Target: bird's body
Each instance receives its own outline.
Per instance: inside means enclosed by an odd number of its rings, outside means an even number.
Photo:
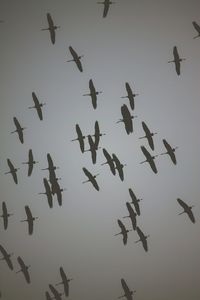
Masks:
[[[195,223],[195,218],[193,214],[192,209],[194,206],[190,206],[184,202],[184,201],[179,198],[177,200],[178,202],[184,210],[183,212],[179,213],[179,215],[184,214],[182,213],[186,213],[190,219],[192,223]]]
[[[40,103],[35,93],[33,91],[32,93],[32,97],[35,105],[31,107],[28,108],[30,109],[34,109],[32,108],[36,109],[39,119],[42,121],[43,119],[42,107],[47,104],[45,103]]]
[[[23,222],[27,222],[28,224],[28,231],[29,235],[32,235],[33,233],[33,225],[35,220],[39,218],[37,217],[33,217],[33,216],[29,207],[29,206],[26,205],[25,208],[26,213],[27,217],[27,219],[20,221]]]
[[[13,264],[11,260],[11,255],[12,257],[13,253],[8,253],[2,245],[0,245],[0,251],[3,256],[4,257],[0,258],[0,260],[5,260],[5,261],[7,264],[10,270],[13,270]]]
[[[13,215],[14,214],[8,213],[6,203],[4,202],[2,202],[2,213],[1,217],[3,218],[4,228],[6,231],[8,227],[8,221],[9,217]]]
[[[180,75],[180,72],[181,62],[185,60],[185,58],[180,58],[178,51],[176,46],[174,46],[173,51],[174,60],[170,61],[167,62],[169,63],[173,63],[171,62],[175,63],[175,67],[177,75]]]
[[[106,18],[107,15],[111,4],[116,3],[114,2],[109,0],[105,0],[102,2],[96,2],[99,4],[103,4],[104,6],[103,14],[103,18]]]
[[[119,226],[121,230],[121,232],[114,235],[116,236],[122,234],[123,238],[123,244],[126,245],[127,243],[128,236],[128,232],[132,231],[133,230],[128,230],[121,221],[122,220],[119,220],[117,221]]]
[[[92,101],[92,105],[95,110],[97,107],[97,95],[98,95],[103,92],[99,91],[96,91],[96,89],[92,80],[91,78],[89,81],[89,86],[90,92],[89,94],[85,94],[82,96],[90,96]]]
[[[90,182],[91,182],[94,187],[97,191],[99,191],[99,187],[97,182],[96,179],[96,177],[100,174],[94,175],[93,175],[84,167],[82,168],[85,174],[88,178],[88,180],[83,182],[83,183]]]
[[[48,26],[50,27],[42,29],[43,31],[48,30],[50,32],[50,36],[52,44],[55,44],[55,35],[56,37],[55,33],[56,29],[60,28],[60,26],[55,26],[52,18],[50,14],[51,13],[47,13],[47,18]]]
[[[148,162],[151,168],[156,175],[157,171],[157,170],[154,160],[158,155],[156,155],[152,156],[147,150],[144,146],[141,146],[141,149],[146,158],[146,160],[141,162],[140,164],[147,162]]]
[[[127,94],[127,96],[120,97],[123,98],[127,98],[129,99],[129,103],[132,110],[136,109],[135,108],[135,100],[134,98],[139,94],[133,93],[133,92],[128,82],[125,83]]]
[[[84,144],[85,135],[84,137],[83,135],[79,125],[77,124],[76,123],[76,128],[77,136],[79,136],[75,139],[71,140],[72,141],[79,141],[80,148],[82,153],[84,153],[84,147],[85,149]]]
[[[168,142],[164,139],[163,138],[163,143],[167,151],[168,152],[161,153],[161,155],[163,155],[168,154],[170,157],[173,163],[176,165],[177,161],[176,162],[175,150],[179,147],[176,147],[172,148]]]
[[[142,122],[142,126],[145,133],[145,136],[138,138],[141,139],[146,138],[148,141],[149,145],[152,150],[154,150],[154,145],[153,136],[157,134],[155,131],[155,133],[150,131],[148,127],[145,122]]]
[[[28,166],[28,176],[30,177],[32,175],[33,167],[34,165],[38,163],[38,162],[34,160],[33,153],[31,149],[29,151],[29,157],[28,162],[23,162],[23,164],[27,164]]]
[[[83,56],[84,55],[79,56],[75,50],[74,50],[70,45],[69,50],[73,58],[72,60],[68,60],[67,62],[75,61],[74,62],[76,63],[77,67],[81,73],[82,71],[83,73],[83,68],[82,66],[81,59]]]
[[[131,291],[123,278],[121,280],[121,284],[124,291],[124,295],[120,296],[119,298],[118,296],[118,299],[125,298],[128,300],[132,300],[133,298],[133,294],[137,291],[133,290],[135,291]]]
[[[136,229],[138,236],[139,234],[140,239],[135,242],[136,243],[140,242],[141,241],[144,249],[147,253],[148,249],[147,239],[149,236],[148,234],[146,237],[146,234],[145,236],[141,229],[137,226]]]
[[[27,283],[30,284],[31,280],[30,279],[30,275],[28,269],[31,267],[26,265],[25,264],[23,260],[19,255],[17,258],[17,260],[21,268],[20,270],[15,273],[19,273],[22,272],[24,276]]]
[[[113,159],[110,154],[109,154],[105,148],[103,149],[103,153],[106,159],[106,162],[100,165],[103,165],[108,164],[113,175],[117,174],[116,173],[115,165]]]
[[[15,168],[10,159],[7,159],[7,163],[9,167],[10,171],[5,173],[6,174],[11,174],[16,185],[17,184],[18,184],[17,172],[19,169],[20,168]]]
[[[135,229],[136,231],[137,221],[136,217],[137,215],[133,209],[130,203],[128,201],[126,204],[127,209],[129,213],[129,215],[122,218],[130,218],[131,220],[132,226],[134,231]]]
[[[22,144],[24,143],[24,137],[23,133],[24,129],[26,129],[25,127],[21,127],[21,126],[17,118],[15,116],[13,119],[16,129],[16,130],[11,132],[11,134],[15,133],[19,133],[18,134],[19,139]]]

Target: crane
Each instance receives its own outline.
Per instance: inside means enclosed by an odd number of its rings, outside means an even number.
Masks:
[[[118,158],[115,154],[112,154],[113,159],[113,163],[114,162],[116,167],[115,167],[118,172],[119,176],[122,182],[123,180],[124,182],[124,174],[123,169],[125,165],[126,167],[126,164],[122,164]]]
[[[24,276],[27,283],[30,284],[31,280],[30,279],[30,275],[28,270],[30,267],[30,265],[27,266],[24,262],[22,258],[19,256],[18,255],[17,260],[21,268],[20,270],[15,273],[19,273],[22,272]]]
[[[85,96],[90,96],[92,101],[93,108],[96,109],[97,107],[97,95],[99,95],[99,94],[103,92],[101,91],[96,91],[96,89],[92,80],[91,78],[89,81],[89,87],[90,93],[82,95]]]
[[[37,217],[33,217],[33,216],[30,209],[28,205],[26,205],[25,208],[26,213],[27,217],[27,219],[23,220],[20,221],[23,222],[27,222],[28,224],[28,231],[29,235],[32,235],[33,233],[33,225],[35,220],[39,218]]]
[[[60,274],[62,281],[56,284],[56,286],[61,285],[65,286],[64,287],[64,292],[66,297],[70,296],[69,295],[69,282],[73,280],[73,278],[69,278],[67,277],[65,272],[63,268],[64,267],[60,267]]]
[[[11,171],[9,171],[3,174],[11,174],[16,185],[17,184],[18,184],[17,172],[19,169],[20,168],[15,168],[10,159],[7,159],[7,163],[10,170]]]
[[[179,198],[177,198],[177,200],[180,205],[184,210],[183,212],[179,213],[179,215],[184,214],[182,213],[186,213],[190,219],[192,223],[195,223],[195,218],[193,214],[192,209],[194,206],[195,205],[190,206],[184,202],[184,201]]]
[[[18,134],[19,139],[22,144],[24,143],[24,139],[23,132],[26,128],[27,127],[21,127],[21,126],[17,118],[15,117],[13,117],[14,125],[15,123],[16,130],[11,132],[11,134],[15,133],[19,133]]]
[[[133,124],[132,119],[137,117],[138,116],[133,116],[131,115],[129,109],[128,111],[128,107],[124,104],[125,105],[121,106],[121,113],[123,118],[117,121],[118,122],[116,123],[123,122],[125,126],[125,129],[128,135],[133,132]]]
[[[40,103],[35,93],[36,92],[32,92],[32,98],[34,102],[35,105],[31,107],[28,108],[31,109],[36,109],[39,119],[42,121],[43,119],[42,107],[47,104],[45,103]]]
[[[78,124],[76,124],[76,128],[77,136],[79,136],[75,139],[71,140],[72,141],[79,141],[80,148],[82,153],[84,153],[84,142],[85,136],[83,136],[82,132]]]
[[[154,150],[154,145],[153,136],[157,134],[157,132],[151,132],[145,122],[142,122],[142,126],[145,133],[145,136],[140,137],[139,139],[144,139],[145,137],[148,141],[149,145],[152,150]]]
[[[128,300],[132,300],[133,298],[133,294],[137,292],[135,291],[137,290],[131,291],[123,278],[121,280],[121,284],[124,291],[124,295],[123,295],[119,297],[118,298],[118,299],[125,298]]]
[[[95,131],[94,135],[91,136],[95,137],[95,142],[94,140],[95,146],[97,149],[99,144],[100,138],[101,136],[106,135],[105,133],[101,133],[100,130],[98,121],[95,121]]]
[[[28,166],[28,175],[30,178],[31,174],[32,176],[33,166],[38,163],[40,162],[34,160],[32,149],[30,149],[29,152],[28,158],[28,162],[24,162],[21,164],[27,164]]]
[[[199,24],[198,24],[194,21],[192,22],[193,26],[197,32],[199,34],[196,36],[192,38],[194,39],[199,38],[200,36],[200,28]]]
[[[102,2],[97,2],[97,4],[103,4],[104,6],[103,14],[103,18],[105,18],[107,15],[111,4],[114,4],[115,2],[109,0],[105,0]]]
[[[47,197],[49,207],[52,208],[53,206],[53,201],[52,192],[49,184],[47,179],[45,178],[43,178],[44,188],[45,186],[45,192],[41,193],[38,194],[45,194]]]
[[[140,209],[139,202],[143,199],[138,199],[130,187],[129,189],[129,193],[132,200],[131,204],[132,203],[134,205],[137,215],[140,216]]]
[[[147,162],[148,162],[151,168],[156,175],[157,171],[157,170],[154,160],[158,155],[156,155],[152,156],[147,150],[144,146],[141,146],[141,149],[146,158],[146,160],[139,163],[141,164]]]
[[[50,36],[52,44],[55,44],[55,31],[61,27],[59,26],[54,25],[53,19],[52,18],[50,14],[51,13],[47,13],[47,18],[48,26],[50,27],[42,29],[42,31],[44,31],[48,30],[50,32]]]
[[[174,60],[168,61],[168,63],[173,63],[171,62],[175,63],[175,67],[177,75],[180,75],[180,68],[181,64],[180,63],[185,60],[187,59],[183,58],[180,58],[178,51],[176,46],[174,46],[173,51]]]
[[[53,285],[49,284],[49,287],[54,296],[56,300],[62,300],[62,296],[61,298],[62,294],[63,293],[59,293],[55,287]]]
[[[117,174],[116,173],[115,165],[113,159],[110,154],[109,154],[105,148],[103,148],[103,153],[106,159],[106,162],[101,164],[102,165],[108,164],[113,175]]]
[[[83,68],[82,66],[81,59],[83,56],[84,55],[79,56],[75,50],[74,50],[70,45],[69,50],[73,58],[72,60],[68,60],[67,62],[75,61],[74,62],[76,63],[77,67],[81,73],[82,71],[83,73]]]
[[[147,253],[148,249],[147,238],[151,235],[145,235],[139,227],[137,225],[136,229],[137,233],[138,234],[140,239],[134,242],[137,243],[141,241],[144,249]]]
[[[128,236],[128,232],[133,231],[131,230],[126,229],[126,228],[122,222],[122,221],[118,219],[117,221],[119,226],[121,230],[122,231],[114,235],[116,236],[122,234],[123,238],[123,244],[126,245],[127,243]]]
[[[132,226],[134,231],[135,229],[136,231],[137,221],[136,217],[137,215],[133,209],[130,203],[128,201],[126,204],[127,209],[129,213],[129,215],[122,218],[130,218],[131,220]]]
[[[92,138],[91,135],[88,135],[88,140],[90,148],[89,149],[84,151],[85,152],[86,152],[90,151],[92,156],[92,160],[93,164],[96,164],[96,156],[97,156],[96,152],[99,148],[100,150],[100,147],[96,147],[95,143]]]
[[[99,191],[99,187],[97,182],[96,179],[96,177],[100,174],[92,175],[84,166],[82,169],[85,174],[88,178],[88,180],[81,183],[84,183],[91,182],[94,187],[97,191]]]
[[[129,99],[129,103],[132,110],[136,109],[135,108],[135,100],[134,98],[140,94],[134,93],[133,92],[128,82],[126,82],[125,85],[127,93],[127,96],[123,96],[120,98],[127,98]]]
[[[11,258],[12,255],[13,257],[13,253],[8,253],[2,245],[0,245],[0,252],[1,252],[3,256],[4,257],[0,258],[0,260],[5,260],[5,261],[7,264],[10,270],[13,270],[13,264]]]
[[[54,189],[56,196],[57,194],[57,199],[59,206],[62,206],[62,192],[67,190],[65,188],[61,188],[57,180],[57,184],[54,185]]]
[[[6,231],[8,227],[8,220],[10,216],[14,216],[13,215],[12,213],[8,213],[6,203],[4,202],[2,202],[2,213],[1,217],[3,218],[4,228]]]
[[[168,142],[164,139],[163,138],[163,143],[167,151],[167,152],[162,153],[159,155],[163,155],[168,154],[170,157],[173,163],[176,165],[177,161],[176,162],[175,150],[179,148],[178,147],[174,147],[172,148]]]

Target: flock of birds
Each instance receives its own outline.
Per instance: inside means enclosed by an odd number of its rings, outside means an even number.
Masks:
[[[147,253],[148,249],[147,239],[150,235],[145,235],[137,224],[137,217],[141,215],[140,204],[141,199],[137,197],[131,188],[129,188],[130,202],[126,202],[126,207],[129,215],[122,217],[130,219],[132,228],[128,230],[119,218],[117,221],[121,231],[114,236],[122,235],[123,239],[123,244],[127,245],[128,234],[131,230],[137,232],[139,238],[135,243],[141,242],[144,249]],[[154,142],[153,138],[157,133],[150,130],[146,123],[142,120],[142,127],[145,134],[138,139],[146,139],[151,150],[148,151],[146,147],[141,144],[141,150],[145,157],[144,161],[140,162],[140,164],[147,162],[155,174],[158,172],[154,159],[160,155],[168,155],[175,166],[177,162],[175,152],[178,147],[173,147],[164,139],[162,140],[166,151],[156,155],[149,152],[154,150]],[[57,169],[50,154],[48,152],[47,157],[48,166],[42,170],[48,171],[48,177],[43,177],[44,192],[38,193],[46,196],[49,208],[53,208],[53,196],[56,195],[59,206],[62,206],[62,193],[66,190],[59,185],[60,178],[57,177],[56,170]],[[100,139],[106,133],[101,133],[98,121],[96,121],[94,127],[94,134],[84,135],[78,123],[75,126],[77,137],[71,140],[72,142],[77,141],[79,144],[81,153],[90,152],[91,154],[92,163],[96,165],[97,155],[97,150],[102,149],[99,147]],[[116,123],[123,123],[127,134],[133,133],[133,119],[137,117],[130,113],[135,109],[135,97],[139,95],[133,91],[129,83],[127,81],[125,84],[127,95],[120,98],[128,99],[130,108],[125,103],[121,107],[121,113],[122,117]],[[63,295],[69,297],[69,282],[74,279],[67,277],[63,267],[60,267],[60,272],[61,282],[54,284],[49,284],[49,291],[44,292],[47,300],[53,300],[51,299],[61,300]],[[109,153],[104,147],[102,151],[106,161],[100,164],[109,166],[111,172],[114,176],[118,174],[121,181],[124,181],[124,165],[115,153]],[[97,91],[92,78],[89,81],[89,92],[83,95],[91,98],[93,108],[97,110],[97,97],[103,91]],[[25,207],[26,218],[20,221],[28,223],[28,235],[33,235],[34,222],[39,218],[33,216],[30,208],[27,204]],[[28,284],[32,281],[29,272],[30,266],[25,264],[24,260],[19,256],[16,258],[20,268],[16,273],[23,273],[25,279]],[[47,104],[40,102],[34,91],[32,97],[34,104],[28,109],[35,109],[37,113],[39,120],[43,121],[43,107]],[[47,14],[48,27],[41,30],[50,31],[50,37],[52,44],[55,44],[56,30],[61,27],[55,25],[50,14]],[[87,179],[81,183],[90,182],[98,192],[100,189],[96,178],[99,174],[93,175],[85,166],[82,169]],[[190,219],[192,223],[196,222],[192,210],[193,206],[190,206],[178,197],[177,202],[184,209],[179,215],[186,213]],[[12,259],[13,253],[8,253],[4,247],[0,244],[0,251],[2,255],[0,260],[6,262],[10,270],[14,270]],[[25,127],[22,127],[18,119],[14,116],[13,121],[16,129],[10,133],[17,133],[20,142],[24,144],[24,133]],[[186,59],[180,58],[176,45],[173,49],[174,59],[168,62],[174,62],[177,75],[180,75],[181,62]],[[7,230],[9,218],[14,215],[8,211],[6,203],[2,201],[2,216],[4,229]],[[74,61],[79,71],[83,72],[81,60],[83,55],[79,56],[71,46],[68,48],[73,58],[67,62]],[[38,163],[34,158],[32,149],[30,149],[28,155],[28,161],[22,163],[28,165],[28,177],[32,175],[34,165]],[[131,291],[122,277],[121,282],[124,294],[117,299],[125,298],[128,300],[132,300],[135,290]],[[17,173],[19,169],[15,167],[12,161],[8,157],[7,162],[9,170],[4,174],[11,174],[16,185],[18,181]],[[110,5],[114,3],[113,1],[96,2],[104,5],[103,18],[107,16]],[[200,26],[194,21],[193,25],[198,34],[195,38],[200,37]],[[63,285],[63,292],[58,291],[56,286]],[[86,140],[88,141],[89,149],[85,149],[85,144]],[[1,19],[0,23],[4,23]]]

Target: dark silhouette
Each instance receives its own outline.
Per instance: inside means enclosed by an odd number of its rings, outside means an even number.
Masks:
[[[56,300],[62,300],[62,296],[61,298],[62,294],[63,293],[59,293],[55,287],[53,285],[49,284],[49,287],[54,296]]]
[[[96,157],[97,155],[96,150],[100,149],[100,147],[97,148],[94,141],[93,140],[90,134],[88,137],[89,146],[91,147],[89,149],[84,151],[85,152],[86,152],[90,151],[92,156],[92,160],[93,164],[96,164]]]
[[[103,4],[104,6],[103,14],[103,18],[105,18],[107,16],[109,9],[110,5],[116,3],[114,2],[109,0],[105,0],[102,2],[97,2],[97,4]]]
[[[133,123],[132,119],[138,117],[136,116],[132,116],[129,111],[127,106],[124,104],[121,108],[121,113],[123,118],[118,121],[117,122],[117,123],[122,122],[124,123],[126,131],[128,135],[133,132]]]
[[[129,99],[129,103],[132,110],[136,109],[135,108],[135,100],[134,98],[138,95],[140,94],[133,93],[133,92],[128,82],[125,83],[127,94],[127,96],[123,96],[120,98],[127,98]]]
[[[123,238],[123,244],[126,245],[127,243],[128,236],[128,232],[133,231],[131,230],[126,229],[126,228],[123,223],[119,220],[117,220],[119,226],[121,230],[121,232],[114,235],[116,236],[122,234]]]
[[[33,224],[36,219],[38,219],[38,217],[33,217],[30,209],[29,206],[25,206],[26,216],[27,214],[27,219],[23,220],[20,221],[23,222],[27,222],[28,224],[28,231],[29,235],[32,235],[33,233]]]
[[[49,179],[49,181],[51,184],[51,191],[52,195],[55,195],[57,189],[59,189],[59,186],[58,181],[62,179],[61,178],[57,178],[55,172],[56,171],[52,171],[52,174],[50,176],[51,182]]]
[[[141,139],[146,138],[148,141],[149,145],[152,150],[154,150],[154,147],[153,136],[157,134],[157,132],[154,133],[150,131],[146,124],[144,123],[146,122],[142,122],[142,126],[145,133],[145,136],[138,138]]]
[[[177,75],[180,75],[180,68],[181,64],[180,63],[185,60],[187,59],[183,58],[180,58],[178,51],[176,46],[174,46],[173,51],[174,60],[170,61],[167,62],[170,63],[174,62],[175,63],[175,67]]]
[[[60,26],[55,26],[51,16],[50,13],[47,13],[47,17],[48,25],[49,27],[41,30],[44,31],[48,30],[50,32],[50,36],[52,44],[55,44],[55,33],[56,29],[60,28]]]
[[[130,203],[127,202],[126,204],[127,210],[128,208],[129,215],[122,218],[130,218],[131,220],[132,226],[134,231],[135,229],[136,231],[137,221],[136,217],[137,215],[133,209]]]
[[[13,256],[13,253],[11,253],[9,254],[1,244],[0,246],[0,252],[1,252],[3,256],[4,257],[0,258],[0,260],[5,260],[5,261],[7,264],[10,270],[13,270],[13,264],[11,260],[11,256]]]
[[[89,94],[85,94],[82,96],[90,96],[92,100],[92,104],[94,109],[98,108],[97,107],[97,94],[98,96],[101,92],[102,94],[102,91],[98,92],[98,90],[97,92],[94,85],[92,79],[89,80],[89,86],[90,92]]]
[[[129,193],[132,200],[131,204],[132,203],[134,205],[137,215],[140,216],[140,211],[139,202],[143,199],[138,199],[135,195],[131,188],[129,188]]]
[[[98,121],[96,121],[95,124],[95,131],[94,135],[91,136],[95,137],[95,139],[94,143],[96,148],[98,148],[99,143],[100,139],[101,136],[105,135],[105,133],[101,133],[100,130]]]
[[[101,164],[102,165],[108,164],[113,175],[117,174],[116,173],[116,171],[114,161],[112,157],[110,155],[104,147],[103,152],[103,153],[107,161],[106,162]]]
[[[20,270],[15,273],[19,273],[22,272],[24,276],[27,283],[30,284],[31,280],[30,281],[30,276],[28,270],[30,268],[30,264],[29,266],[25,265],[24,261],[23,260],[19,255],[17,258],[19,264],[21,268]]]
[[[83,72],[82,63],[81,64],[81,59],[83,56],[84,55],[78,56],[78,55],[74,49],[70,46],[69,49],[71,54],[73,58],[72,60],[68,60],[67,62],[69,62],[74,61],[76,64],[80,72]]]
[[[9,167],[10,171],[5,173],[6,174],[11,174],[15,183],[18,184],[17,172],[19,169],[20,168],[15,168],[11,161],[9,160],[11,159],[7,159],[7,163]]]
[[[118,299],[125,298],[128,300],[132,300],[133,298],[133,294],[137,292],[135,290],[133,291],[130,290],[126,283],[124,279],[122,277],[121,282],[121,284],[124,291],[124,295],[119,297],[118,298]]]
[[[58,180],[57,183],[54,183],[54,191],[57,197],[57,199],[59,206],[62,206],[62,192],[66,190],[66,189],[60,187],[59,182],[58,184]]]
[[[176,162],[175,150],[179,148],[177,147],[172,148],[169,144],[165,139],[163,139],[163,143],[167,151],[167,152],[162,153],[159,155],[163,155],[168,154],[170,157],[173,163],[176,165],[177,161]]]
[[[50,295],[48,291],[46,291],[45,294],[46,300],[52,300],[53,299]]]
[[[66,274],[65,273],[63,268],[61,266],[60,268],[60,273],[62,281],[57,284],[56,283],[56,287],[58,285],[63,285],[64,289],[65,296],[68,297],[69,295],[69,282],[73,280],[73,278],[67,278]]]
[[[81,183],[84,183],[91,182],[94,187],[97,191],[99,191],[99,187],[97,183],[96,178],[99,174],[95,175],[93,175],[84,167],[82,168],[85,174],[88,178],[88,180]]]
[[[50,185],[49,184],[47,179],[45,178],[43,178],[44,188],[45,186],[45,192],[41,193],[38,194],[45,194],[47,197],[48,203],[50,208],[54,207],[53,206],[53,199]]]
[[[150,164],[151,168],[155,174],[156,172],[157,174],[157,170],[154,160],[158,155],[156,155],[152,156],[147,150],[144,146],[141,146],[141,149],[146,158],[146,160],[139,163],[141,164],[147,162]]]
[[[193,39],[199,38],[200,36],[200,27],[194,20],[192,23],[194,27],[198,34],[197,36],[193,37]]]
[[[32,97],[35,105],[31,107],[28,108],[30,109],[34,109],[32,108],[36,109],[36,110],[38,114],[39,119],[42,120],[43,120],[42,108],[45,104],[46,106],[46,103],[40,103],[35,93],[33,91],[32,93]]]
[[[140,238],[139,240],[135,241],[135,243],[137,243],[141,241],[144,249],[147,253],[148,249],[147,239],[150,235],[145,236],[141,229],[138,227],[136,227],[136,230]]]
[[[82,153],[84,152],[84,142],[85,136],[83,136],[82,132],[78,124],[76,124],[76,128],[77,136],[79,136],[75,139],[71,140],[72,141],[79,141],[80,148]]]
[[[24,162],[21,164],[28,164],[28,176],[30,177],[32,174],[34,164],[39,163],[39,162],[34,160],[33,154],[31,148],[29,151],[29,158],[28,162]]]
[[[6,203],[4,202],[2,202],[2,213],[1,217],[3,218],[4,228],[6,231],[8,227],[8,219],[10,216],[14,216],[13,215],[12,213],[8,213]]]
[[[118,158],[115,154],[112,154],[113,159],[113,163],[114,162],[116,167],[115,167],[118,172],[119,176],[122,182],[123,180],[124,182],[124,174],[123,169],[125,165],[126,167],[126,164],[121,164],[121,163]]]
[[[193,223],[195,223],[195,219],[193,214],[192,209],[194,206],[195,205],[189,206],[182,200],[178,198],[177,200],[180,205],[181,205],[184,210],[183,212],[179,213],[179,215],[184,214],[182,213],[186,213],[192,222]]]
[[[16,131],[18,134],[19,139],[22,144],[24,143],[23,130],[27,128],[23,127],[22,128],[17,118],[15,117],[14,116],[13,120],[16,127],[16,130],[11,132],[11,134],[15,133]]]
[[[54,164],[50,154],[48,153],[47,155],[48,167],[41,170],[48,170],[49,172],[49,179],[51,183],[52,183],[56,176],[55,174],[55,170],[60,168],[55,166],[54,165]]]

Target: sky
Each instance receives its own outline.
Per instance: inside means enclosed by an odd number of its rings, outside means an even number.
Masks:
[[[130,0],[118,1],[110,7],[107,17],[102,19],[103,6],[91,0],[57,0],[27,1],[0,0],[0,19],[5,21],[0,26],[0,59],[1,63],[0,82],[0,210],[3,200],[14,215],[9,218],[8,230],[4,230],[2,220],[0,220],[0,243],[9,253],[13,252],[14,271],[10,271],[5,262],[0,260],[0,291],[4,300],[45,300],[45,291],[49,290],[49,284],[55,284],[60,281],[59,268],[63,267],[67,275],[71,278],[69,299],[94,300],[115,299],[124,293],[120,281],[123,277],[130,288],[136,290],[134,298],[140,300],[199,299],[200,251],[200,203],[200,164],[199,117],[200,39],[192,39],[197,34],[191,22],[200,23],[200,2],[196,0],[184,1],[145,0],[137,1]],[[93,134],[96,119],[105,135],[101,137],[100,146],[117,155],[122,163],[127,164],[124,168],[124,181],[112,175],[108,167],[100,165],[106,161],[101,148],[97,152],[97,162],[94,166],[89,152],[81,153],[78,142],[71,142],[76,136],[75,127],[78,123],[84,135]],[[129,232],[127,245],[123,245],[122,236],[113,236],[120,231],[117,220],[121,219],[127,228],[131,230],[131,221],[122,217],[127,215],[126,202],[130,202],[129,187],[142,200],[140,204],[141,215],[137,217],[138,226],[147,234],[149,251],[145,252],[141,243],[134,243],[139,238],[135,231]],[[53,209],[49,208],[45,196],[37,194],[44,191],[43,178],[48,176],[48,172],[40,170],[47,167],[47,153],[51,154],[55,165],[60,168],[55,173],[61,178],[60,185],[67,190],[63,192],[63,206],[59,206],[55,197]],[[123,123],[117,123],[121,116],[121,107],[124,103],[130,108],[127,99],[120,98],[126,95],[125,82],[129,82],[133,90],[139,94],[135,99],[135,109],[132,113],[138,116],[133,122],[134,132],[127,136]],[[147,163],[140,164],[145,158],[139,146],[143,145],[152,153],[159,154],[165,151],[162,139],[167,140],[173,147],[178,146],[176,151],[177,163],[175,167],[167,154],[154,159],[159,173],[154,174]],[[19,222],[26,217],[24,206],[29,205],[33,215],[38,217],[34,224],[34,235],[28,235],[27,224]],[[56,32],[56,43],[51,45],[49,31],[40,31],[47,26],[46,13],[51,13],[54,23],[60,27]],[[159,133],[154,136],[155,150],[151,151],[146,140],[138,139],[143,135],[142,120],[154,132]],[[44,120],[40,121],[35,111],[27,108],[33,105],[32,92],[36,93],[40,101],[46,103],[43,109]],[[27,284],[22,274],[15,274],[20,269],[17,260],[20,255],[30,267],[31,285]],[[181,64],[181,75],[177,76],[174,65],[166,63],[173,58],[173,46],[177,46],[180,57],[187,58]],[[93,109],[90,97],[82,97],[89,92],[89,79],[92,79],[97,90],[103,92],[98,96],[97,109]],[[176,199],[181,199],[193,207],[196,224],[192,223],[186,214],[178,215],[182,210]],[[93,174],[99,173],[97,180],[101,191],[96,191],[90,183],[82,184],[87,179],[83,171],[84,166]],[[33,150],[34,157],[39,163],[35,165],[32,176],[27,177],[27,166],[21,163],[27,161],[29,148]],[[82,58],[83,72],[79,72],[74,62],[66,62],[72,58],[68,46],[73,47]],[[16,134],[9,134],[16,129],[12,120],[15,115],[24,129],[24,144],[21,144]],[[8,171],[7,158],[19,169],[17,186],[10,175],[3,175]],[[62,292],[62,285],[57,289]]]

